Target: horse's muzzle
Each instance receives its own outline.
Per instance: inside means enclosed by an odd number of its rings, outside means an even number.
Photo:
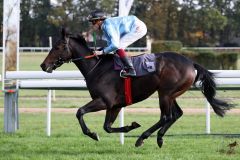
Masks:
[[[53,69],[51,66],[47,65],[44,63],[43,63],[39,66],[41,67],[43,71],[50,73],[52,73]]]

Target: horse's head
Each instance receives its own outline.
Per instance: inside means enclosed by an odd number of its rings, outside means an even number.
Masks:
[[[63,27],[61,31],[61,36],[60,40],[57,41],[54,45],[45,59],[41,65],[40,65],[43,71],[50,73],[54,70],[59,67],[64,63],[70,61],[72,58],[72,54],[69,48],[69,35],[65,29]]]

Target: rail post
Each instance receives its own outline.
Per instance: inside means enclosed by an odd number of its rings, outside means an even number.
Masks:
[[[206,134],[210,134],[210,105],[207,100],[205,100],[206,102]]]
[[[20,36],[19,32],[20,28],[20,0],[3,0],[3,43],[2,66],[2,90],[4,93],[4,131],[7,133],[12,133],[16,131],[19,127],[18,116],[18,93],[17,82],[15,81],[10,81],[5,79],[6,70],[7,71],[19,70],[19,40]]]
[[[7,133],[12,133],[16,132],[17,129],[19,129],[19,125],[18,102],[18,91],[16,90],[6,90],[8,91],[4,91],[4,131]]]
[[[46,133],[47,131],[47,136],[50,136],[51,134],[51,108],[52,94],[52,90],[48,90],[47,101],[47,126]]]
[[[122,108],[120,112],[120,118],[119,116],[120,120],[120,127],[123,127],[124,125],[124,108]],[[124,133],[120,133],[120,142],[123,146],[124,142]]]

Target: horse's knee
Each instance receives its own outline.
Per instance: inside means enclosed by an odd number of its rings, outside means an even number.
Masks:
[[[108,125],[104,125],[103,127],[106,132],[108,133],[112,133],[112,130],[110,126]]]
[[[160,121],[164,124],[169,122],[173,120],[173,116],[171,115],[167,116],[166,115],[162,116],[162,117]]]
[[[81,108],[79,108],[76,114],[77,119],[78,118],[84,115],[85,111]]]

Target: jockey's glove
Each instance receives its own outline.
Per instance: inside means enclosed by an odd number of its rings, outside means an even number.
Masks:
[[[94,54],[98,56],[101,55],[112,54],[116,54],[113,52],[106,53],[103,51],[104,47],[102,47],[92,52],[96,53]]]
[[[98,55],[103,55],[104,54],[103,50],[100,51],[96,50],[95,52],[94,50],[95,55],[100,56]]]
[[[103,55],[103,51],[94,51],[95,55],[99,56],[102,55]]]

